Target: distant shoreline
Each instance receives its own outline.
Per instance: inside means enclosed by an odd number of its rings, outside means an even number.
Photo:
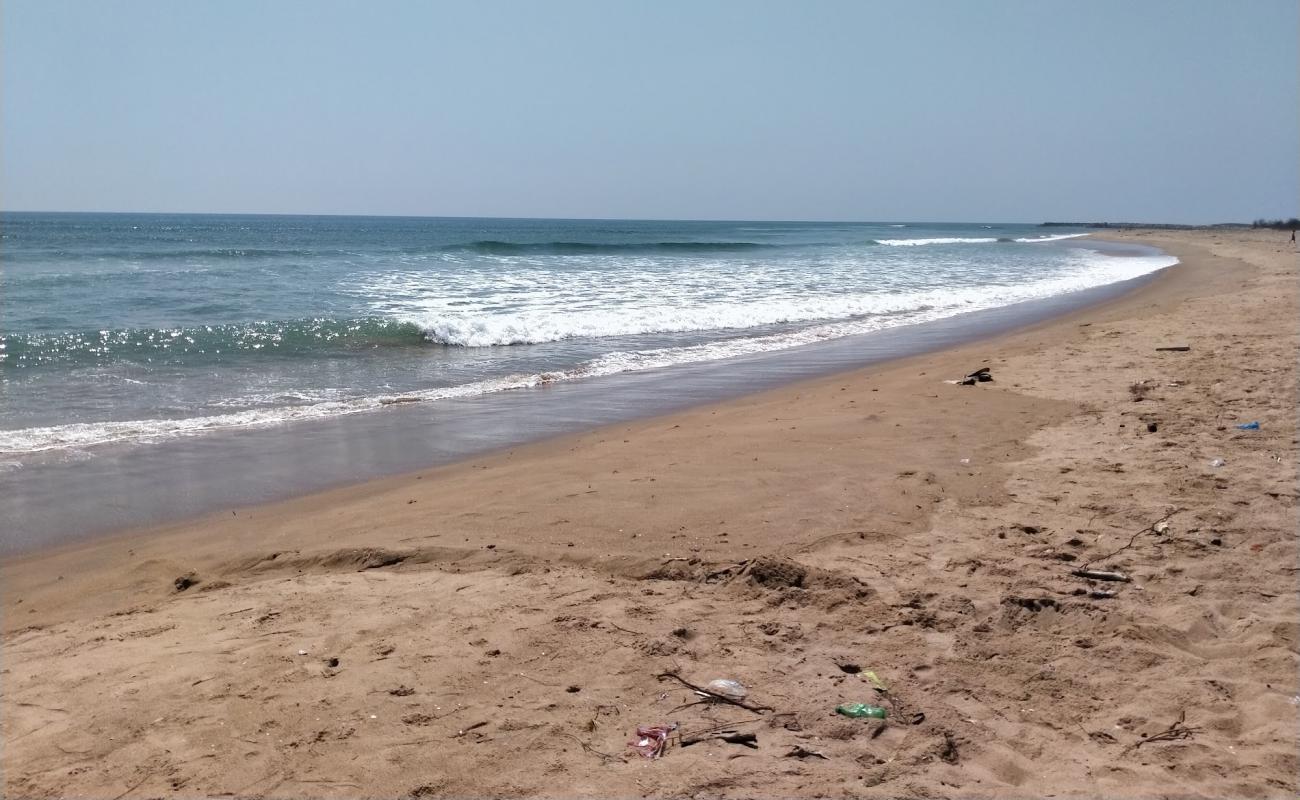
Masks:
[[[1231,222],[1195,225],[1191,224],[1169,223],[1100,222],[1060,222],[1052,221],[1039,223],[1039,227],[1059,227],[1122,230],[1157,230],[1180,231],[1211,230],[1249,230],[1256,229],[1289,230],[1297,227],[1294,220],[1272,220],[1265,224],[1255,223],[1239,223]]]

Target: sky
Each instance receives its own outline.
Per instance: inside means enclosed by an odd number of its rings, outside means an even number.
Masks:
[[[599,0],[580,2],[244,0],[0,0],[0,209],[20,210],[297,213],[507,217],[929,221],[1133,221],[1203,223],[1296,216],[1300,189],[1299,4],[1292,0],[1124,0],[762,2]]]

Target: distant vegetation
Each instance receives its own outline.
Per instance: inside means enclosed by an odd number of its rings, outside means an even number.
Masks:
[[[1295,230],[1300,229],[1300,219],[1294,217],[1287,220],[1277,219],[1272,220],[1264,219],[1257,219],[1253,221],[1252,228],[1268,228],[1282,230]]]
[[[1041,222],[1039,227],[1121,228],[1136,228],[1182,230],[1237,228],[1263,228],[1281,230],[1300,230],[1300,218],[1286,219],[1256,219],[1248,226],[1243,223],[1222,223],[1207,225],[1196,225],[1157,223],[1114,222]]]
[[[1221,223],[1210,225],[1199,225],[1160,223],[1119,222],[1042,222],[1039,227],[1073,227],[1096,228],[1112,228],[1121,229],[1130,228],[1176,230],[1186,230],[1232,228],[1244,228],[1249,226],[1243,223]]]

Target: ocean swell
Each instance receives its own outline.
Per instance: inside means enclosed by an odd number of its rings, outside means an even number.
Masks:
[[[743,252],[777,248],[781,245],[735,241],[673,241],[602,243],[559,241],[527,243],[485,240],[464,244],[450,245],[440,248],[443,252],[464,252],[487,255],[582,255],[608,253],[630,253],[705,254]]]
[[[1172,256],[1110,257],[1085,254],[1071,272],[1034,282],[983,286],[955,292],[947,291],[918,292],[889,298],[855,298],[847,302],[875,308],[877,313],[821,322],[798,329],[733,338],[685,346],[615,350],[567,369],[540,373],[511,375],[399,394],[384,394],[176,419],[150,419],[81,423],[0,431],[0,454],[16,455],[54,450],[76,450],[118,441],[148,442],[213,432],[343,416],[400,405],[475,396],[560,382],[775,351],[899,326],[935,320],[962,313],[1054,296],[1134,278],[1178,263]],[[556,325],[545,336],[564,336],[581,329]],[[879,313],[884,309],[894,309],[894,313]]]
[[[339,320],[326,318],[239,323],[186,327],[15,334],[0,336],[0,369],[28,368],[56,365],[105,363],[115,361],[153,363],[204,357],[214,358],[235,353],[279,353],[283,355],[296,355],[328,350],[353,350],[377,347],[420,346],[427,341],[419,327],[411,323],[380,317]]]

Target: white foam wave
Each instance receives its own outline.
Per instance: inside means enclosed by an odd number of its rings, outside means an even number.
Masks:
[[[1118,257],[1080,250],[1069,269],[1058,275],[1035,282],[987,285],[959,290],[935,290],[903,294],[890,298],[849,298],[846,302],[900,310],[892,314],[881,313],[831,321],[787,332],[737,338],[686,346],[611,352],[565,371],[510,376],[395,395],[391,394],[260,409],[182,419],[154,419],[71,424],[0,431],[0,454],[17,455],[62,449],[75,450],[116,442],[150,442],[227,430],[261,427],[379,410],[391,406],[477,396],[557,382],[770,352],[875,331],[888,327],[925,322],[969,312],[1058,295],[1135,278],[1175,264],[1178,260],[1169,256]]]
[[[889,246],[919,246],[928,245],[961,244],[994,243],[998,239],[994,237],[937,237],[933,238],[895,239],[876,239],[877,244]]]
[[[539,309],[457,316],[432,315],[408,316],[404,320],[418,324],[432,341],[444,344],[471,347],[533,344],[583,338],[604,338],[648,334],[738,330],[774,325],[870,315],[886,315],[906,312],[917,308],[919,293],[901,294],[866,294],[843,296],[815,296],[802,299],[787,298],[762,301],[739,301],[685,305],[646,304],[629,306],[618,310],[588,309],[571,310]]]
[[[338,388],[323,388],[310,391],[288,391],[253,393],[241,396],[212,401],[213,406],[234,408],[285,405],[303,405],[324,402],[344,400],[348,394],[346,390]]]
[[[1075,233],[1073,234],[1065,234],[1047,235],[1036,237],[1016,238],[1014,241],[1018,243],[1033,243],[1057,241],[1088,236],[1088,233]]]
[[[890,246],[910,246],[964,244],[988,244],[1006,240],[995,237],[934,237],[932,238],[895,239],[882,239],[876,240],[876,244]],[[1073,234],[1061,234],[1016,238],[1010,241],[1017,243],[1035,243],[1048,242],[1087,236],[1087,233],[1075,233]]]
[[[537,385],[547,380],[544,375],[523,375],[396,395],[391,394],[303,405],[248,410],[239,412],[178,419],[153,419],[83,423],[0,431],[0,454],[27,454],[59,449],[83,448],[123,441],[144,442],[229,430],[261,427],[292,422],[336,417],[380,409],[391,405],[475,396]]]

